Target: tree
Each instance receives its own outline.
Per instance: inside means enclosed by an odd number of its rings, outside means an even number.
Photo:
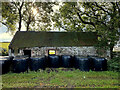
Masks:
[[[36,2],[36,5],[38,8],[39,15],[38,16],[36,19],[36,23],[38,27],[38,30],[48,31],[51,30],[52,22],[52,16],[53,10],[53,6],[59,4],[55,2]]]
[[[14,32],[16,30],[16,26],[15,26],[17,21],[18,15],[16,13],[17,10],[16,9],[13,5],[12,6],[10,2],[2,2],[2,21],[0,21],[0,22],[8,28],[8,31]]]
[[[41,31],[51,30],[51,13],[53,12],[53,8],[52,8],[55,3],[49,2],[37,2],[33,3],[31,2],[27,2],[29,3],[25,3],[25,8],[23,12],[23,19],[26,24],[27,31],[31,30],[35,30],[33,31],[38,30],[43,30]]]
[[[25,2],[2,2],[2,18],[3,18],[1,23],[7,27],[8,29],[8,31],[15,31],[16,29],[16,23],[18,22],[19,23],[18,26],[19,24],[18,31],[22,30],[21,29],[22,17],[22,10],[24,3]]]
[[[53,8],[51,7],[53,7],[55,3],[53,2],[19,2],[16,1],[12,2],[3,2],[2,7],[2,12],[3,10],[2,15],[3,19],[1,23],[2,23],[7,26],[10,31],[15,31],[16,29],[16,24],[18,24],[18,31],[21,31],[21,24],[23,20],[24,24],[25,22],[26,28],[27,31],[32,30],[51,30],[51,25],[52,25],[51,21],[51,17],[53,10]],[[35,16],[34,11],[36,9],[37,12]],[[33,10],[31,9],[35,9]]]
[[[33,21],[35,24],[35,17],[32,11],[33,5],[33,3],[31,2],[27,2],[26,1],[25,6],[23,13],[23,19],[26,24],[26,31],[29,31],[30,27],[30,25]],[[36,11],[36,13],[37,13],[37,12]]]
[[[18,11],[19,20],[18,18],[19,25],[18,30],[19,32],[21,29],[22,17],[23,19],[22,14],[22,10],[24,3],[25,2],[12,2],[10,3],[16,6],[15,7]]]
[[[102,3],[92,2],[86,2],[82,3],[74,2],[65,2],[60,8],[59,12],[56,13],[54,18],[53,19],[55,23],[55,26],[59,28],[62,28],[67,31],[73,30],[71,31],[82,31],[80,32],[87,31],[95,31],[102,37],[99,37],[99,42],[98,46],[106,49],[110,48],[111,59],[113,56],[113,48],[117,41],[119,36],[118,29],[119,27],[120,29],[120,2],[113,2],[105,3],[107,2]]]

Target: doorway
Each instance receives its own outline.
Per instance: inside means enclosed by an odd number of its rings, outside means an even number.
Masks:
[[[29,55],[27,56],[31,57],[31,50],[23,50],[24,54],[25,55]]]

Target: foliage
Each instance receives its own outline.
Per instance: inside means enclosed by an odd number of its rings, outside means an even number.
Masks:
[[[0,51],[2,56],[8,56],[8,51],[7,50],[4,50]]]
[[[15,26],[18,19],[17,20],[18,16],[16,13],[17,10],[16,9],[10,2],[2,2],[2,19],[1,23],[7,27],[9,32],[10,30],[12,33],[16,30],[16,26]]]
[[[38,30],[43,30],[44,31],[52,29],[51,28],[52,23],[51,22],[51,17],[50,19],[51,15],[52,11],[53,13],[53,9],[52,8],[55,3],[51,2],[36,2],[34,3],[30,2],[26,3],[28,2],[25,3],[25,8],[23,12],[23,19],[26,25],[27,29],[27,31],[31,30],[35,30],[33,31]]]
[[[16,30],[18,24],[18,31],[22,30],[21,29],[21,25],[22,26],[21,24],[23,20],[24,22],[22,23],[25,23],[26,29],[27,31],[32,30],[50,30],[52,25],[51,21],[51,17],[53,10],[53,8],[52,8],[55,4],[55,2],[2,2],[2,15],[3,19],[1,23],[7,26],[9,30],[7,31],[11,31],[11,32]],[[36,8],[36,12],[37,11],[35,15],[34,12],[34,11]],[[33,9],[34,9],[33,11],[32,9]]]
[[[66,88],[64,87],[71,88],[118,88],[118,73],[116,72],[109,71],[97,72],[93,71],[87,72],[83,72],[79,70],[71,69],[63,69],[65,68],[52,69],[52,70],[48,68],[45,70],[41,70],[36,72],[32,71],[17,74],[18,73],[10,73],[2,75],[3,88],[18,88],[22,87],[31,88],[35,88],[52,87],[57,87]]]
[[[112,51],[114,46],[117,42],[119,37],[118,28],[120,28],[120,2],[64,2],[63,5],[62,4],[58,13],[57,11],[54,17],[53,16],[53,20],[55,23],[55,27],[62,28],[67,31],[71,31],[86,32],[88,31],[97,32],[99,36],[99,42],[97,46],[101,48],[107,49],[109,48],[111,52],[111,58],[112,56]]]
[[[108,65],[108,70],[113,71],[115,71],[120,72],[120,57],[114,57],[114,58],[110,60],[109,59],[107,63]]]

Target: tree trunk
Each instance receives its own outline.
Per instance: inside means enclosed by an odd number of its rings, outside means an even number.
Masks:
[[[22,14],[21,13],[24,2],[22,2],[22,3],[19,9],[18,8],[19,12],[19,24],[18,31],[22,30],[21,29],[22,18]]]
[[[29,27],[30,23],[28,21],[27,26],[27,31],[29,31]]]
[[[29,31],[29,26],[31,22],[31,13],[28,19],[27,26],[27,31]]]
[[[21,11],[19,9],[19,24],[18,31],[22,30],[21,29],[21,23],[22,22],[21,18],[22,20],[21,15]]]
[[[110,49],[110,56],[112,60],[113,57],[113,50],[114,46],[111,46]]]

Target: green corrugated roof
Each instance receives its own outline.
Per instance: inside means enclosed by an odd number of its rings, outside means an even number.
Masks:
[[[18,31],[13,38],[10,45],[8,46],[12,48],[17,48],[32,47],[58,47],[65,46],[63,47],[74,46],[92,46],[96,44],[97,42],[97,34],[94,32],[43,32],[27,31]]]

